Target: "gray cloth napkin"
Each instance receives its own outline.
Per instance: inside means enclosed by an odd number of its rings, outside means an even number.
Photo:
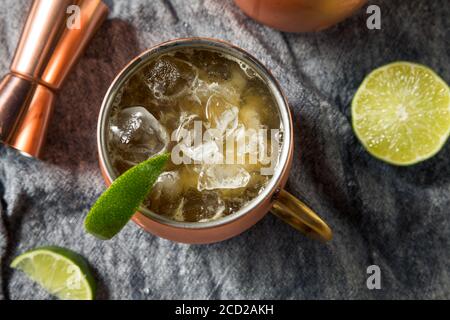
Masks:
[[[432,159],[421,164],[403,168],[388,165],[368,155],[354,136],[350,122],[350,101],[363,77],[376,67],[395,60],[410,60],[428,65],[448,82],[450,78],[449,59],[450,6],[448,0],[374,1],[382,9],[382,30],[367,30],[365,10],[335,27],[320,33],[288,34],[263,26],[246,17],[231,1],[208,0],[202,1],[168,0],[164,1],[118,0],[108,2],[112,11],[58,96],[42,161],[25,157],[7,147],[0,147],[0,187],[1,209],[0,231],[1,297],[13,299],[38,299],[49,297],[22,274],[7,267],[13,257],[33,247],[50,244],[68,247],[84,255],[94,268],[99,285],[98,298],[123,299],[203,298],[210,299],[261,298],[270,299],[450,298],[450,143]],[[90,207],[105,188],[97,163],[96,144],[96,122],[102,98],[115,75],[131,58],[143,50],[165,40],[191,36],[215,37],[230,41],[252,53],[271,69],[289,98],[295,125],[295,155],[287,189],[308,203],[325,218],[334,231],[334,241],[324,244],[310,240],[270,214],[248,231],[228,241],[210,245],[190,245],[174,243],[146,233],[131,222],[114,240],[104,242],[85,234],[82,223]],[[7,73],[31,0],[0,0],[0,74]],[[381,290],[367,290],[367,266],[377,264],[381,270]]]

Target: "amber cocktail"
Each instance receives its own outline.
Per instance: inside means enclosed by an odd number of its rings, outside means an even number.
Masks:
[[[133,218],[135,222],[150,232],[172,240],[191,243],[204,243],[220,241],[238,234],[253,225],[270,210],[294,227],[311,236],[325,240],[331,239],[331,232],[327,225],[305,205],[284,190],[292,158],[293,144],[292,120],[286,100],[274,78],[255,58],[233,45],[214,39],[193,38],[169,41],[145,52],[130,63],[117,77],[107,93],[100,113],[98,136],[101,169],[108,184],[127,169],[158,153],[170,152],[172,160],[160,176],[144,204]]]

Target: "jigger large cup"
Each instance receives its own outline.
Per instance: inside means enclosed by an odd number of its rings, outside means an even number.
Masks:
[[[241,233],[255,224],[270,211],[295,228],[309,236],[326,241],[332,238],[331,229],[305,204],[283,189],[288,178],[293,156],[293,126],[290,112],[286,98],[277,82],[271,74],[258,60],[242,49],[220,40],[203,38],[190,38],[173,40],[161,44],[146,51],[130,62],[119,74],[109,88],[104,99],[99,116],[98,127],[98,148],[101,171],[108,186],[117,176],[107,151],[107,141],[109,120],[114,102],[120,89],[133,74],[149,61],[160,55],[186,48],[204,49],[221,53],[242,62],[254,69],[267,85],[276,102],[280,116],[284,139],[282,145],[278,164],[275,169],[273,176],[263,191],[255,198],[237,212],[217,220],[206,222],[178,222],[157,214],[143,207],[133,216],[133,221],[147,231],[164,238],[179,242],[190,243],[210,243],[225,240]]]
[[[55,96],[72,68],[80,57],[92,37],[108,14],[108,7],[100,0],[34,0],[31,5],[9,72],[0,82],[0,141],[19,150],[26,155],[39,157],[43,147],[55,100]],[[80,23],[71,25],[71,18]]]

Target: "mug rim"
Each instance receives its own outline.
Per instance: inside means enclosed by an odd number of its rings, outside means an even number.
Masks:
[[[97,144],[100,164],[107,183],[112,183],[117,177],[114,172],[108,153],[106,140],[107,130],[107,124],[112,106],[118,91],[131,76],[151,59],[163,54],[185,48],[204,49],[221,53],[228,55],[250,66],[262,79],[269,89],[275,101],[280,117],[280,126],[283,130],[283,143],[275,171],[268,183],[260,193],[236,212],[221,218],[205,222],[188,222],[176,221],[153,212],[145,207],[139,207],[138,211],[146,218],[171,227],[186,229],[207,229],[230,223],[253,211],[256,207],[268,197],[272,197],[274,189],[279,188],[281,181],[289,168],[293,145],[293,129],[292,118],[287,99],[278,82],[269,70],[257,59],[245,50],[230,43],[219,39],[200,37],[179,38],[160,43],[146,50],[131,60],[118,74],[112,82],[107,91],[102,102],[97,125]]]

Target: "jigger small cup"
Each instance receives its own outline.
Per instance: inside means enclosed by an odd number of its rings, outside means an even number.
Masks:
[[[218,242],[236,236],[254,225],[270,211],[284,221],[308,236],[325,241],[330,240],[332,236],[332,232],[325,222],[305,204],[283,189],[287,181],[292,161],[294,144],[293,127],[292,119],[287,100],[275,78],[258,60],[242,49],[224,41],[206,38],[189,38],[185,39],[177,39],[162,43],[144,52],[134,59],[120,72],[111,85],[103,101],[99,116],[97,136],[100,168],[106,182],[109,186],[117,176],[117,172],[113,169],[111,160],[108,154],[107,143],[110,117],[113,105],[119,91],[135,72],[150,61],[161,55],[187,48],[214,51],[233,58],[251,67],[267,85],[277,105],[283,131],[283,140],[278,163],[274,170],[273,176],[260,194],[235,213],[216,220],[205,222],[183,222],[171,220],[167,217],[157,214],[143,207],[133,216],[132,220],[146,231],[161,237],[178,242],[189,243],[209,243]]]

